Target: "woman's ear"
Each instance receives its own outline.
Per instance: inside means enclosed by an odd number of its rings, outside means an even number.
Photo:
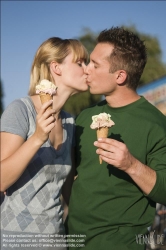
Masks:
[[[50,63],[50,71],[54,73],[54,74],[61,75],[61,70],[59,66],[60,66],[57,62],[53,61]]]
[[[116,79],[118,84],[120,85],[124,84],[127,78],[127,74],[125,70],[119,70],[117,71],[117,75]]]

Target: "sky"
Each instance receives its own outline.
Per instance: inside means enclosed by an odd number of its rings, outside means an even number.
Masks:
[[[31,65],[36,51],[42,42],[53,36],[57,36],[63,38],[78,38],[82,35],[85,28],[88,28],[97,34],[101,31],[116,26],[126,25],[127,26],[134,25],[139,32],[155,37],[158,39],[162,52],[162,61],[166,64],[166,34],[165,30],[166,20],[166,1],[1,1],[1,79],[3,86],[3,94],[4,92],[3,104],[5,109],[14,99],[26,96],[28,93],[29,86]]]

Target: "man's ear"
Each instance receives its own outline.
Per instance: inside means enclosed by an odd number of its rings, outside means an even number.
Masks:
[[[116,80],[117,78],[117,83],[120,85],[124,84],[127,78],[127,74],[125,70],[119,70],[118,69],[117,74],[116,78],[117,76]]]
[[[57,62],[53,61],[50,63],[50,71],[54,73],[54,74],[61,75],[61,70],[59,66],[60,66]]]

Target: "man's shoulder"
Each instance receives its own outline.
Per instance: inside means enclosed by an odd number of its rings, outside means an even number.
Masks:
[[[166,116],[156,107],[144,98],[145,101],[142,104],[142,111],[140,112],[143,112],[147,115],[145,116],[150,118],[151,116],[153,119],[157,119],[166,121]]]

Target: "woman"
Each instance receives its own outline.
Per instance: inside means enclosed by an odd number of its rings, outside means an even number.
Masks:
[[[56,239],[65,234],[62,218],[63,212],[61,201],[61,192],[66,203],[68,203],[73,176],[71,169],[71,156],[73,143],[74,121],[72,117],[61,109],[68,98],[72,95],[88,89],[84,72],[85,63],[88,59],[88,55],[86,50],[80,42],[74,39],[62,39],[54,37],[44,42],[37,51],[32,65],[30,88],[28,97],[19,99],[10,104],[3,114],[1,122],[1,191],[6,193],[1,215],[2,221],[2,249],[7,249],[11,248],[9,239],[14,239],[12,249],[20,247],[20,249],[49,249],[52,247],[55,249],[66,249],[66,247],[59,247],[56,243]],[[50,81],[57,86],[57,92],[53,97],[53,101],[50,100],[42,105],[39,97],[36,93],[36,86],[44,79]],[[59,244],[64,245],[64,241],[59,240]],[[53,104],[53,108],[49,109],[47,108]],[[46,243],[50,246],[44,246]]]

